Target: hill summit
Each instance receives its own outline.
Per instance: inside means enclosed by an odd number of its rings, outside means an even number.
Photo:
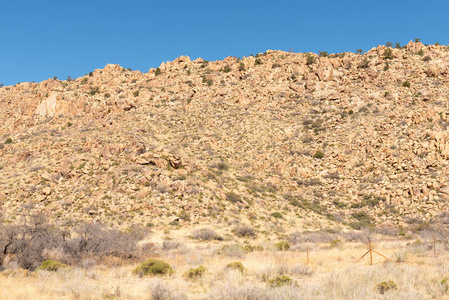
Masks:
[[[2,215],[12,222],[22,208],[22,204],[30,202],[61,222],[93,219],[112,226],[136,224],[162,226],[179,224],[248,223],[267,231],[298,227],[302,228],[388,226],[435,221],[448,206],[449,112],[449,47],[411,42],[399,49],[380,45],[364,53],[317,54],[271,51],[241,58],[230,57],[214,62],[182,56],[146,73],[124,69],[117,65],[110,65],[73,80],[50,79],[39,83],[24,83],[0,88],[0,198]]]

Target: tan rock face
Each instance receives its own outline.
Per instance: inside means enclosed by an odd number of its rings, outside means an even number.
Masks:
[[[379,46],[362,55],[343,53],[322,57],[312,54],[272,51],[240,59],[230,57],[214,62],[182,56],[146,73],[126,70],[117,65],[109,65],[86,76],[69,81],[47,80],[40,83],[22,83],[0,89],[0,198],[4,204],[2,213],[11,214],[27,199],[64,216],[90,219],[99,218],[116,225],[119,214],[122,224],[153,221],[162,224],[185,209],[197,221],[239,217],[268,220],[272,209],[281,207],[294,220],[298,214],[307,217],[313,213],[291,204],[298,199],[319,205],[322,216],[336,214],[349,223],[354,222],[352,215],[355,211],[365,211],[375,220],[380,220],[386,224],[396,224],[415,218],[429,219],[447,207],[449,146],[449,47],[410,42],[403,49],[391,49],[391,57],[387,57],[388,47]],[[96,207],[95,215],[87,215],[82,209]],[[54,202],[66,204],[49,206]]]

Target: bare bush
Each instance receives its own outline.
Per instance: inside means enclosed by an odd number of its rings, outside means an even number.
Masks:
[[[237,236],[242,237],[255,237],[256,235],[256,234],[253,228],[247,225],[241,225],[243,226],[236,227],[234,230],[234,232]]]
[[[192,236],[193,236],[194,239],[206,241],[215,240],[223,240],[223,238],[217,234],[214,230],[206,228],[202,228],[204,229],[198,229],[194,231]]]

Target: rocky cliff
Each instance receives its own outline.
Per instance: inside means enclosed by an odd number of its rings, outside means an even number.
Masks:
[[[411,42],[400,49],[378,46],[363,54],[345,53],[326,55],[272,51],[242,58],[228,57],[221,61],[192,60],[184,56],[143,73],[111,65],[70,81],[50,79],[40,83],[24,83],[0,88],[0,191],[1,211],[7,219],[14,220],[23,203],[31,202],[57,220],[95,219],[114,226],[134,223],[161,225],[183,223],[248,222],[271,231],[287,227],[364,226],[370,223],[393,225],[429,221],[448,208],[449,112],[449,47]]]

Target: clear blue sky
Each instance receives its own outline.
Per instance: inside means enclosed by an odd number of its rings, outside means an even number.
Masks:
[[[216,60],[231,56],[241,57],[271,49],[300,52],[311,52],[326,51],[333,53],[361,49],[366,50],[389,41],[404,44],[415,38],[420,38],[423,43],[449,45],[449,1],[417,1],[413,0],[369,1],[364,0],[348,1],[323,0],[319,1],[244,1],[171,1],[131,0],[127,1],[101,0],[58,1],[54,0],[29,1],[13,0],[3,2],[0,8],[0,82],[9,85],[25,81],[41,81],[54,76],[64,80],[69,76],[75,78],[111,63],[146,72],[149,68],[159,66],[162,61],[172,60],[181,55],[188,55],[193,59],[200,57],[209,60]]]

